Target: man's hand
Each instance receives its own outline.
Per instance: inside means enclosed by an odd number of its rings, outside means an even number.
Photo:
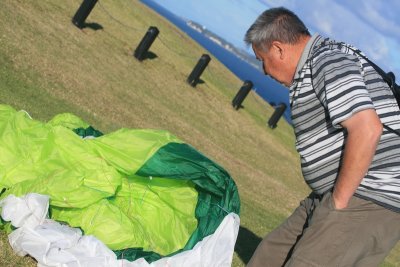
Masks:
[[[344,154],[339,173],[334,189],[332,197],[336,209],[342,209],[347,207],[349,201],[355,192],[368,170],[372,160],[375,154],[376,148],[381,136],[383,127],[375,109],[368,109],[358,112],[340,124],[346,129],[348,134],[345,143]]]

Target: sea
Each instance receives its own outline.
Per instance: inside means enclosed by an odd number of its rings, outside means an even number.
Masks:
[[[272,106],[275,106],[284,103],[287,107],[283,116],[291,124],[289,98],[289,90],[271,78],[267,76],[258,69],[246,61],[240,58],[235,54],[219,45],[191,27],[187,23],[183,18],[179,17],[152,0],[142,0],[140,1],[164,17],[201,45],[205,49],[222,63],[243,82],[247,80],[253,82],[253,90],[262,98]],[[237,88],[232,88],[232,90],[239,90],[240,86]],[[245,100],[243,105],[245,106]]]

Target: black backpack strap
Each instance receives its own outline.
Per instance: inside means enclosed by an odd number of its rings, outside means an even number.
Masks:
[[[354,52],[356,53],[368,62],[383,79],[389,86],[392,91],[395,98],[399,107],[400,107],[400,87],[396,84],[395,80],[395,76],[393,72],[389,72],[387,73],[384,71],[378,66],[362,54],[360,50],[355,50]],[[390,132],[400,136],[400,132],[382,123],[383,127]]]
[[[352,50],[358,55],[368,62],[383,79],[389,86],[392,91],[395,98],[397,102],[399,107],[400,107],[400,89],[399,85],[396,84],[395,80],[395,76],[393,72],[389,72],[387,73],[361,53],[361,51],[357,49],[357,50],[350,48],[348,49]]]
[[[382,123],[383,127],[384,128],[390,132],[395,134],[399,136],[400,136],[400,132],[390,127],[385,124]]]
[[[363,55],[361,51],[357,49],[354,49],[346,45],[346,48],[353,51],[355,53],[361,57],[369,63],[382,78],[389,86],[396,100],[399,107],[400,109],[400,86],[396,84],[395,80],[395,76],[393,72],[389,72],[387,73],[378,66],[373,62]],[[383,127],[384,128],[388,131],[399,136],[400,136],[400,131],[398,131],[382,123]],[[345,44],[343,43],[329,43],[327,44],[323,43],[322,46],[327,45],[336,45],[341,46]],[[311,77],[312,75],[312,69],[310,69],[311,73]]]

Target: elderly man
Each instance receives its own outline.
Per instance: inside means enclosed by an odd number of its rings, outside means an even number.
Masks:
[[[400,127],[400,110],[390,88],[369,63],[361,52],[352,46],[323,37],[318,34],[311,35],[301,20],[292,12],[284,8],[272,8],[261,14],[247,32],[245,38],[246,43],[251,45],[257,58],[263,63],[264,72],[290,89],[290,97],[292,120],[296,138],[296,147],[300,156],[303,175],[312,192],[283,224],[266,236],[259,245],[247,266],[290,266],[303,267],[318,266],[357,266],[361,267],[378,266],[400,238],[400,136],[395,133]]]

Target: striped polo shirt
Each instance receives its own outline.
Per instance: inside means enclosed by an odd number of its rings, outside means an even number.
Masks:
[[[301,166],[304,179],[314,192],[322,194],[332,189],[340,169],[346,137],[346,131],[340,123],[349,118],[354,114],[365,109],[375,109],[382,122],[393,129],[400,129],[400,115],[399,108],[390,88],[376,72],[370,64],[355,52],[356,48],[315,34],[308,42],[299,61],[293,83],[290,88],[291,115],[296,137],[296,147],[301,159]],[[356,192],[357,196],[374,202],[389,209],[400,212],[400,136],[384,130],[371,165]]]

